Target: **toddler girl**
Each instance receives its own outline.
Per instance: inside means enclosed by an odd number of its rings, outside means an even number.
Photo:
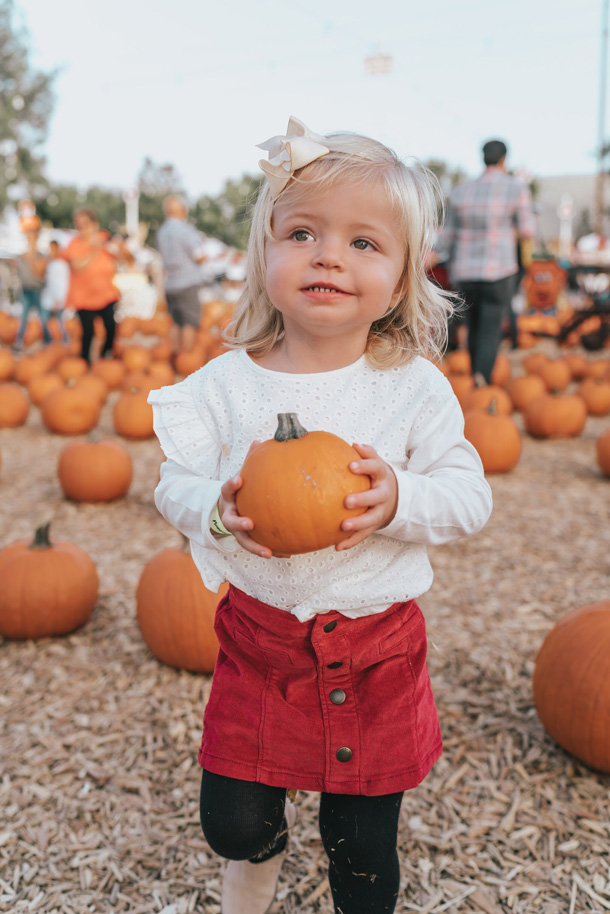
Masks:
[[[430,587],[433,576],[425,548],[479,531],[490,517],[491,497],[477,453],[463,437],[463,416],[449,384],[433,363],[446,336],[447,296],[426,277],[425,258],[433,238],[437,208],[434,180],[422,166],[407,167],[390,149],[368,138],[342,133],[319,137],[291,118],[286,135],[263,143],[271,158],[260,163],[268,178],[254,210],[244,291],[236,307],[230,333],[231,350],[177,384],[151,393],[156,432],[167,457],[154,498],[162,516],[190,538],[193,557],[207,587],[215,592],[226,579],[231,587],[217,609],[216,626],[220,646],[198,759],[202,767],[201,822],[208,844],[227,860],[222,893],[222,914],[264,914],[272,903],[295,807],[286,799],[287,788],[320,792],[320,831],[329,862],[329,877],[336,914],[381,914],[395,910],[399,883],[397,831],[402,792],[419,784],[441,753],[441,736],[427,669],[425,625],[416,598]],[[364,512],[342,522],[343,539],[336,547],[293,556],[273,552],[252,539],[253,520],[236,512],[240,469],[251,447],[273,437],[279,412],[295,412],[306,430],[327,430],[353,443],[358,455],[350,471],[370,477],[370,489],[346,497],[346,505]]]

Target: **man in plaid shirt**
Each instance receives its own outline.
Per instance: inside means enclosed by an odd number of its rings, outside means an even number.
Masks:
[[[492,370],[501,341],[502,318],[509,313],[511,300],[515,290],[517,271],[517,241],[535,236],[535,225],[531,197],[527,185],[519,178],[506,172],[507,147],[501,140],[491,140],[483,146],[485,170],[479,178],[459,184],[450,196],[445,224],[435,247],[435,262],[446,261],[452,286],[464,299],[469,351],[471,356],[473,374],[477,383],[490,383]]]

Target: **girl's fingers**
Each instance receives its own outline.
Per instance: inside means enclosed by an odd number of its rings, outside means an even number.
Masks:
[[[385,488],[379,487],[375,487],[360,493],[356,493],[346,496],[344,503],[346,508],[351,509],[357,509],[374,507],[379,504],[383,503],[387,498],[389,493]]]
[[[373,456],[378,457],[377,453],[372,446],[364,444],[354,443],[353,445],[354,449],[358,452],[361,457],[371,457]]]
[[[235,537],[238,542],[243,548],[252,553],[266,559],[271,558],[273,552],[267,547],[265,547],[257,543],[245,532],[236,532]]]
[[[368,475],[373,480],[384,477],[387,471],[387,465],[378,458],[369,458],[350,463],[350,470],[357,475]]]
[[[365,529],[354,532],[344,540],[337,544],[335,548],[336,551],[343,551],[354,546],[363,541],[374,531],[368,526]]]
[[[371,533],[378,529],[382,521],[383,516],[381,511],[377,511],[374,509],[370,509],[358,516],[348,518],[341,523],[340,529],[350,536],[354,532],[367,530]]]

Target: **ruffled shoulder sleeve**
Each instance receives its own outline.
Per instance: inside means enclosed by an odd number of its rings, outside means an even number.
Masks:
[[[218,469],[218,436],[214,432],[214,425],[212,417],[204,414],[197,404],[202,402],[203,398],[197,397],[196,389],[202,382],[200,373],[196,372],[177,384],[151,391],[148,398],[153,410],[153,426],[165,456],[198,475],[214,478]]]

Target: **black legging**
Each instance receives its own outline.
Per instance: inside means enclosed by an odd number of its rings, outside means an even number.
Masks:
[[[105,340],[101,352],[102,357],[112,350],[114,341],[116,326],[114,314],[115,300],[102,308],[97,310],[81,309],[77,311],[82,326],[81,355],[87,362],[90,362],[90,350],[94,332],[94,322],[96,317],[101,317],[105,328]]]
[[[319,813],[320,831],[324,847],[329,859],[329,878],[336,914],[392,914],[395,909],[399,887],[399,869],[397,849],[397,831],[402,792],[374,797],[322,793]],[[203,770],[200,803],[201,824],[207,842],[216,853],[228,859],[260,862],[283,850],[286,844],[284,810],[286,789],[219,776]]]

